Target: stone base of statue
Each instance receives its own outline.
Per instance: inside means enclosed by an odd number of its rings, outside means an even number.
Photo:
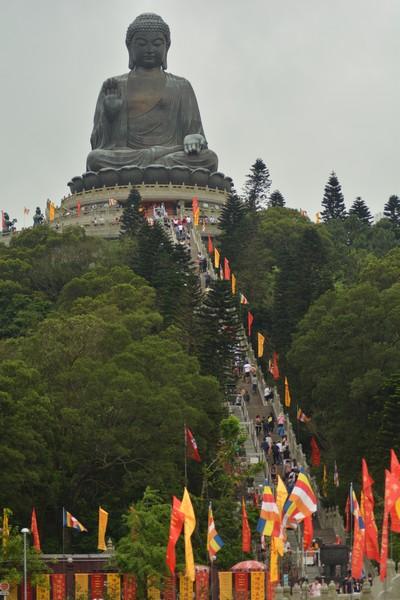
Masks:
[[[125,203],[132,188],[137,189],[141,196],[145,215],[149,220],[162,214],[171,219],[193,218],[192,211],[192,199],[197,196],[200,212],[200,228],[204,235],[218,235],[217,221],[222,208],[226,201],[231,185],[231,179],[221,174],[208,174],[201,186],[200,173],[196,175],[198,183],[194,183],[194,175],[191,184],[182,170],[189,171],[189,177],[196,173],[184,168],[161,169],[183,174],[185,178],[178,179],[176,174],[174,181],[164,182],[158,181],[160,172],[152,167],[140,169],[136,166],[118,170],[104,169],[90,179],[90,173],[84,174],[80,180],[78,186],[69,185],[73,193],[62,200],[60,206],[56,207],[54,217],[50,224],[60,232],[68,226],[82,226],[89,235],[112,239],[118,238],[120,233],[120,220]],[[121,179],[115,180],[115,174],[113,180],[105,178],[113,171],[130,172],[130,182],[123,184]],[[157,180],[150,182],[150,176],[157,172]],[[138,174],[136,181],[132,174]],[[99,186],[100,181],[104,184]]]

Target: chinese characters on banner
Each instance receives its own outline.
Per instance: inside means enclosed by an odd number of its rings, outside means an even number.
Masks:
[[[196,596],[196,600],[208,600],[209,596],[209,573],[208,569],[206,570],[196,570],[196,578],[195,582]]]
[[[170,576],[172,577],[167,577],[165,580],[164,595],[164,600],[176,600],[176,581],[175,576]]]
[[[193,598],[193,584],[191,580],[185,576],[181,574],[180,577],[180,600],[192,600]]]
[[[90,579],[91,581],[91,599],[95,600],[104,599],[104,593],[105,575],[101,573],[96,573],[91,575]],[[52,599],[55,600],[57,599]]]
[[[120,575],[116,573],[107,573],[107,596],[109,600],[120,600],[121,596],[121,590]]]
[[[251,572],[251,600],[265,600],[265,579],[264,572]]]
[[[64,574],[51,574],[52,594],[52,600],[65,600],[66,596],[66,580]]]
[[[50,600],[50,580],[49,575],[44,575],[42,576],[43,580],[43,585],[37,585],[36,588],[36,600]]]
[[[247,600],[248,596],[248,581],[249,575],[246,573],[241,573],[239,572],[234,574],[235,590],[235,596],[236,600]]]
[[[124,600],[136,600],[136,596],[137,586],[135,577],[132,575],[125,574],[124,576],[123,574],[123,596]]]
[[[89,575],[86,573],[75,573],[75,598],[84,598],[85,600],[88,598],[89,580]]]
[[[219,595],[220,600],[233,600],[232,589],[232,572],[219,572],[219,583],[220,597]]]

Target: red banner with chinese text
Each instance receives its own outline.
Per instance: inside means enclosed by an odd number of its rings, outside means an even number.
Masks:
[[[249,582],[249,577],[248,573],[241,573],[239,572],[234,574],[235,598],[238,600],[247,600],[248,596]]]
[[[105,575],[102,573],[95,573],[91,575],[90,580],[91,586],[90,584],[91,590],[91,599],[93,600],[104,599],[104,593]]]
[[[136,600],[137,585],[135,576],[126,574],[123,574],[123,596],[124,600]]]
[[[196,570],[195,588],[196,592],[196,600],[208,600],[209,596],[209,572],[205,570],[200,571]]]
[[[65,574],[51,574],[52,600],[65,600],[66,596],[66,579]]]
[[[169,577],[165,578],[165,585],[163,595],[164,600],[176,600],[176,580],[175,576],[171,577]]]

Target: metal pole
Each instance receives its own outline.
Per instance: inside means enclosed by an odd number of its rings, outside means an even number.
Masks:
[[[23,533],[24,551],[23,569],[24,575],[24,583],[23,596],[23,600],[27,600],[27,536],[30,532],[28,528],[23,528],[21,531],[22,535]]]

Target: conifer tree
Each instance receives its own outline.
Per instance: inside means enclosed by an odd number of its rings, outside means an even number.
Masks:
[[[126,201],[121,218],[121,225],[120,236],[128,236],[132,237],[136,235],[138,231],[145,221],[141,204],[141,197],[139,192],[133,187]]]
[[[257,158],[255,162],[251,167],[250,172],[247,176],[244,188],[246,199],[246,204],[250,210],[255,211],[259,209],[266,202],[272,182],[271,181],[269,170],[264,162],[261,158]]]
[[[221,211],[218,222],[218,226],[221,231],[228,236],[233,233],[241,222],[246,212],[246,207],[241,198],[234,191],[229,194],[227,201]]]
[[[396,195],[392,195],[387,202],[384,207],[384,213],[385,217],[389,219],[396,228],[400,226],[400,198]]]
[[[325,187],[323,200],[322,203],[323,210],[321,212],[322,221],[327,222],[333,219],[340,219],[342,220],[346,218],[346,210],[344,202],[344,199],[340,184],[334,171],[333,170]]]
[[[349,215],[354,215],[362,222],[367,225],[370,225],[372,220],[372,216],[370,211],[364,200],[360,197],[357,197],[354,201],[349,211]]]
[[[205,295],[197,313],[197,318],[199,334],[197,348],[197,352],[203,373],[213,375],[220,381],[221,387],[226,390],[235,383],[233,378],[234,352],[240,340],[240,323],[237,302],[231,293],[230,284],[226,281],[216,280],[212,285],[209,292]]]
[[[272,192],[268,201],[268,207],[284,207],[286,203],[284,198],[282,194],[279,190],[276,190]]]

